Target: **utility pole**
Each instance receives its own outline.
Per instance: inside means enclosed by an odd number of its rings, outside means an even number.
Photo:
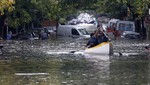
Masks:
[[[145,15],[144,21],[146,26],[146,35],[147,35],[146,39],[149,40],[150,39],[150,6],[148,6],[148,13],[149,13],[146,17]]]
[[[8,31],[8,19],[7,17],[4,21],[4,23],[6,26],[6,37],[7,39]]]
[[[147,41],[148,40],[150,39],[150,6],[149,9],[148,21],[147,30],[148,28],[147,32],[148,30],[147,35],[148,33],[147,37]]]
[[[146,15],[148,16],[145,16],[144,23],[145,21],[146,28],[146,32],[147,38],[145,39],[149,40],[150,33],[149,35],[150,31],[149,28],[150,30],[150,15]]]

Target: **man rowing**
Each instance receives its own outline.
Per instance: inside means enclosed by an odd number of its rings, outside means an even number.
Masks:
[[[94,33],[90,34],[91,37],[88,42],[86,46],[86,47],[91,48],[89,47],[93,47],[103,42],[107,42],[109,40],[107,36],[106,38],[106,36],[102,30],[101,31],[101,27],[98,27],[98,31],[97,29]]]
[[[90,38],[87,44],[86,43],[86,47],[90,48],[91,47],[96,46],[98,43],[98,41],[96,33],[98,31],[94,31],[96,32],[90,34]]]

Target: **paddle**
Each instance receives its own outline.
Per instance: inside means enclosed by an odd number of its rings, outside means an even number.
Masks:
[[[70,51],[69,53],[75,53],[76,51]],[[78,50],[77,50],[78,51]]]
[[[0,45],[0,49],[4,48],[3,47],[3,45]]]
[[[145,48],[146,50],[150,50],[150,43],[147,47],[146,45]]]
[[[109,39],[107,40],[111,40],[108,36],[102,29],[103,29],[101,25],[99,28],[98,26],[98,30],[99,30]]]
[[[102,30],[101,29],[102,26],[100,26],[99,28],[98,26],[98,30],[99,30],[107,37],[109,41],[111,40],[106,33]],[[120,51],[119,54],[121,57],[123,55]],[[117,50],[119,50],[118,47]]]

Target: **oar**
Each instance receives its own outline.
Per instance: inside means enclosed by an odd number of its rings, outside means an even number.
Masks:
[[[110,40],[111,40],[106,33],[102,30],[101,29],[99,26],[98,29]]]
[[[71,51],[68,53],[74,53],[78,51],[79,50],[75,51]]]
[[[3,47],[3,45],[0,45],[0,49],[4,48]]]
[[[101,30],[100,26],[98,29],[110,40],[111,40],[105,32],[102,31],[104,30]],[[120,51],[119,54],[121,57],[123,55]],[[118,48],[117,50],[119,50]]]
[[[150,49],[150,44],[147,46],[145,46],[145,49],[148,50]]]

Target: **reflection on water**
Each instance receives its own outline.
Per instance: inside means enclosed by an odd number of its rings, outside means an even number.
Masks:
[[[149,71],[150,67],[149,69],[149,62],[147,61],[114,61],[116,62],[112,62],[110,65],[110,75],[109,77],[110,81],[110,85],[124,85],[122,84],[129,85],[148,85],[150,84],[149,79],[150,78],[149,73],[150,69]]]
[[[49,39],[51,40],[41,41],[33,41],[11,42],[3,49],[5,51],[9,49],[7,48],[11,48],[12,49],[8,51],[3,54],[0,61],[0,85],[148,85],[150,84],[149,79],[150,81],[150,70],[149,55],[144,53],[143,48],[144,46],[148,44],[148,42],[144,42],[140,41],[136,42],[130,41],[113,41],[114,47],[114,51],[116,54],[119,52],[123,53],[122,57],[118,55],[110,56],[112,58],[109,60],[104,58],[109,57],[107,56],[99,55],[95,56],[91,55],[87,55],[67,53],[57,54],[45,54],[48,52],[67,52],[83,50],[85,45],[86,40],[64,39]],[[138,54],[133,54],[136,53]]]
[[[18,58],[13,59],[11,62],[5,61],[1,61],[1,67],[0,65],[1,71],[0,76],[1,74],[1,79],[0,83],[4,85],[25,85],[23,84],[32,85],[64,85],[62,84],[69,85],[96,85],[99,83],[105,83],[108,77],[109,66],[107,62],[94,61],[89,61],[83,57],[76,56],[70,55],[69,56],[65,55],[59,55],[59,58],[48,58],[44,59],[34,58],[30,58],[26,59]]]

